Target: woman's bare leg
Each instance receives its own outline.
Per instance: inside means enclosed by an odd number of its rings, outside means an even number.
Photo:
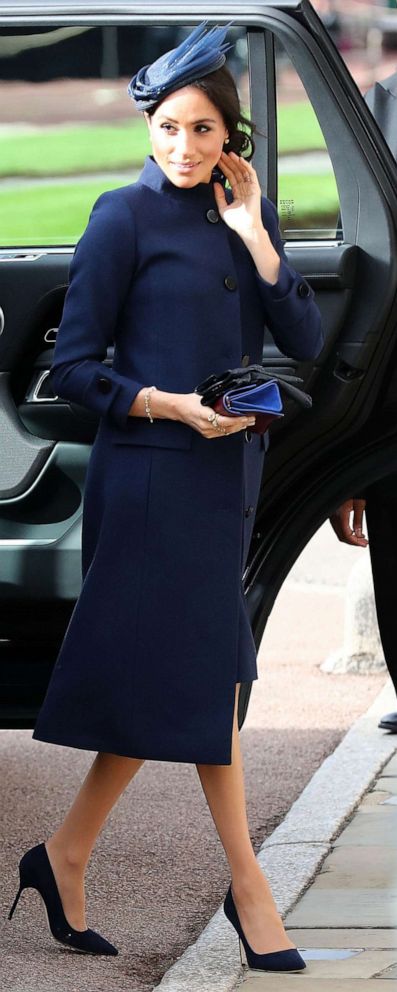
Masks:
[[[249,834],[246,809],[243,771],[237,717],[239,683],[236,690],[232,743],[232,765],[197,764],[198,773],[216,827],[230,866],[233,895],[242,928],[251,947],[257,953],[266,953],[290,948],[295,946],[288,938],[277,909],[268,883],[256,860]]]
[[[143,764],[143,760],[100,752],[95,758],[74,801],[60,827],[50,836],[45,845],[57,884],[66,918],[73,929],[86,930],[85,912],[84,877],[88,861],[98,835],[108,815],[128,784]]]

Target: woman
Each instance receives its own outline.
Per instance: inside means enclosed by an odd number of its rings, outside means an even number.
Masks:
[[[255,859],[247,824],[237,719],[239,683],[257,678],[255,647],[245,607],[241,579],[258,496],[265,446],[262,436],[248,432],[256,418],[219,416],[201,402],[194,386],[211,372],[261,360],[265,319],[281,351],[299,360],[316,357],[322,345],[319,313],[309,285],[286,263],[274,208],[261,194],[255,170],[240,151],[252,151],[251,137],[241,131],[242,118],[236,89],[225,63],[225,29],[199,26],[181,46],[136,74],[128,88],[147,121],[153,149],[137,182],[99,196],[75,253],[52,368],[55,392],[100,414],[100,424],[89,461],[83,517],[83,584],[32,737],[99,752],[65,820],[47,840],[28,851],[21,860],[21,886],[37,887],[45,901],[53,936],[70,946],[96,953],[118,953],[115,947],[86,927],[84,911],[84,873],[97,836],[110,810],[145,759],[194,762],[231,868],[232,883],[224,904],[252,966],[269,970],[300,970],[305,964],[286,934],[267,883]],[[115,344],[113,368],[102,365],[108,343]]]

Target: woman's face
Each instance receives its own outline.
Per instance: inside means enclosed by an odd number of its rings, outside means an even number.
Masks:
[[[176,91],[165,98],[152,116],[145,114],[149,129],[154,159],[172,183],[180,188],[190,188],[201,182],[210,182],[212,171],[219,161],[228,132],[220,112],[208,98],[204,92],[193,86],[187,86]]]

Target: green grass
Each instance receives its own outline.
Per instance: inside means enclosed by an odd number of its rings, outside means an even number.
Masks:
[[[121,185],[110,178],[108,182],[92,181],[63,184],[43,185],[26,188],[0,191],[0,222],[1,242],[2,246],[35,245],[72,245],[76,243],[87,223],[90,211],[94,202],[103,191]]]
[[[91,124],[64,126],[31,132],[7,133],[0,137],[0,175],[4,177],[21,176],[54,176],[80,174],[101,171],[139,167],[150,150],[146,124],[144,120],[131,118],[114,124]],[[279,154],[324,148],[324,139],[311,105],[307,101],[279,106]]]
[[[4,246],[74,245],[85,228],[92,205],[102,191],[121,185],[119,181],[114,181],[110,175],[108,182],[90,180],[65,184],[42,185],[0,190],[0,243]],[[338,199],[333,173],[317,175],[296,174],[280,176],[280,200],[293,200],[294,210],[292,222],[285,220],[285,227],[334,227],[338,209]],[[283,206],[280,202],[281,221],[283,227]]]
[[[279,179],[279,211],[282,219],[283,213],[283,200],[293,201],[294,213],[294,223],[288,226],[297,226],[296,217],[336,217],[339,211],[339,199],[334,176],[331,172],[322,174],[304,174],[300,173],[281,175]]]
[[[75,126],[44,129],[31,133],[8,134],[0,138],[0,176],[46,176],[69,175],[135,167],[139,167],[150,150],[146,124],[143,120],[134,121],[130,119],[116,124],[86,124],[82,126]]]
[[[306,151],[325,150],[326,146],[322,132],[310,102],[306,101],[278,105],[278,147],[280,155]]]

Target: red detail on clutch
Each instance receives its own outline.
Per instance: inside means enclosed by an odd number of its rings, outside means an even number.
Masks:
[[[278,414],[263,414],[252,412],[256,419],[255,425],[250,426],[248,428],[251,432],[261,434],[266,432],[271,422],[275,419],[280,419]],[[233,413],[224,406],[223,401],[223,397],[218,397],[216,401],[212,405],[214,411],[223,416],[234,417],[243,415]],[[249,416],[248,412],[246,415]]]

